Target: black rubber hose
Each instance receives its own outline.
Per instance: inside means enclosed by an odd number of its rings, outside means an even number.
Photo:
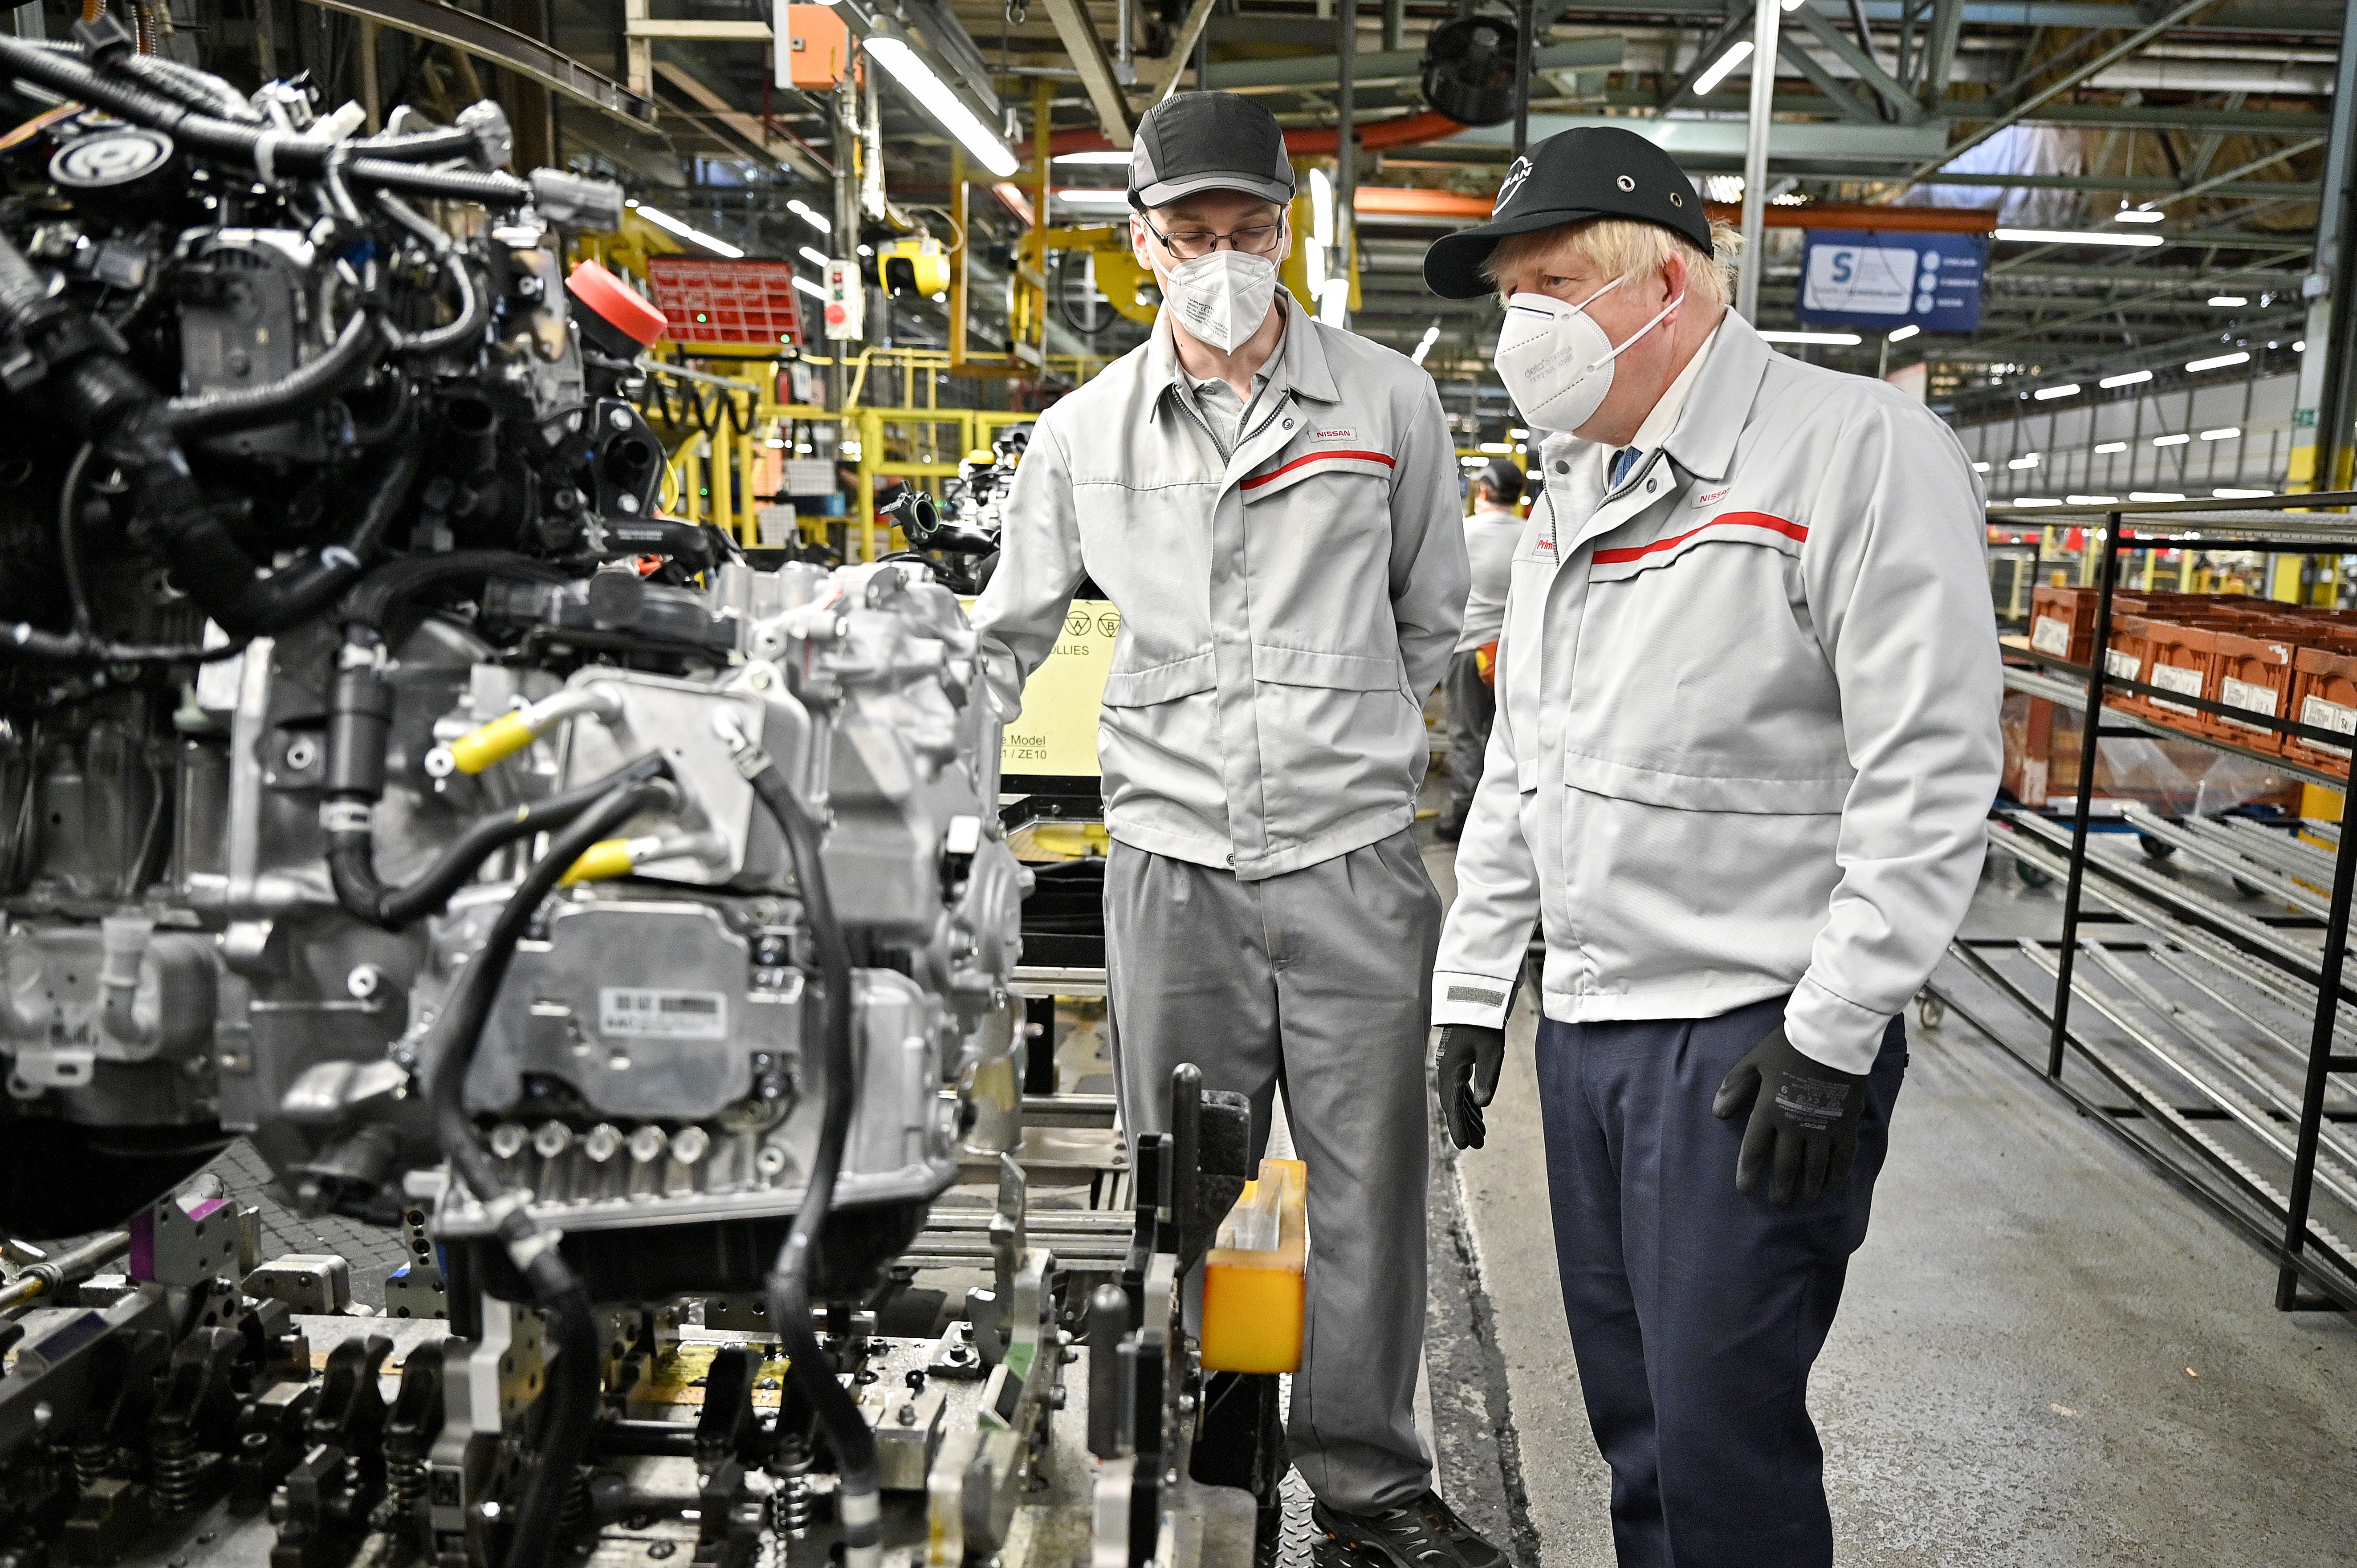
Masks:
[[[767,1283],[771,1321],[780,1334],[792,1377],[830,1439],[840,1474],[840,1512],[849,1568],[872,1568],[879,1558],[879,1474],[874,1435],[852,1397],[843,1387],[817,1336],[810,1288],[813,1250],[828,1215],[856,1101],[851,961],[848,942],[834,906],[822,856],[820,823],[798,798],[773,759],[748,746],[737,760],[788,843],[820,966],[825,1014],[821,1033],[824,1093],[823,1128],[802,1200]]]
[[[562,1516],[593,1434],[598,1407],[598,1337],[586,1289],[558,1251],[554,1234],[542,1230],[503,1181],[464,1111],[464,1081],[494,997],[518,942],[539,907],[580,854],[644,809],[678,800],[674,789],[651,780],[618,789],[552,837],[550,847],[502,908],[479,951],[471,959],[426,1041],[430,1101],[437,1143],[469,1190],[492,1216],[509,1256],[553,1319],[559,1351],[546,1396],[552,1404],[511,1540],[505,1568],[544,1568],[554,1560],[563,1534]]]
[[[425,872],[406,884],[390,887],[379,881],[374,866],[372,832],[350,811],[329,832],[328,865],[339,903],[354,917],[388,929],[398,929],[442,908],[451,895],[468,883],[493,852],[524,838],[564,826],[618,789],[656,778],[665,770],[660,756],[649,756],[585,785],[507,810],[484,815],[468,825]],[[336,698],[331,698],[328,768],[332,781],[339,764]],[[374,802],[356,789],[347,799],[351,805]],[[323,806],[323,821],[336,810]]]
[[[333,343],[323,352],[285,377],[262,386],[173,397],[164,405],[170,428],[184,436],[257,427],[278,423],[319,405],[354,381],[368,369],[378,349],[388,346],[380,321],[363,306],[349,319]]]
[[[381,548],[393,522],[404,513],[421,463],[415,442],[403,442],[393,447],[357,524],[346,538],[266,575],[260,575],[217,510],[198,510],[160,521],[147,529],[148,539],[167,559],[174,583],[198,601],[212,619],[233,636],[261,635],[286,628],[324,611],[359,578],[370,556]]]
[[[57,661],[96,663],[165,663],[211,662],[242,655],[249,639],[238,639],[220,647],[120,643],[81,633],[58,633],[42,630],[25,622],[0,623],[0,652]]]
[[[382,637],[393,606],[427,589],[448,583],[496,577],[514,577],[544,583],[561,583],[572,580],[565,573],[549,564],[510,551],[456,551],[404,557],[382,566],[364,576],[348,595],[340,614],[348,627],[358,626]]]

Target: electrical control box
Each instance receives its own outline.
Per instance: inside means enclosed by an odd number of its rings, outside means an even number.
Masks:
[[[797,89],[821,91],[833,89],[851,68],[848,28],[835,9],[829,5],[780,3],[776,8],[775,85]]]

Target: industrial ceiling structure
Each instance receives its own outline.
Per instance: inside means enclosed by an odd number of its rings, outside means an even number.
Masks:
[[[1969,333],[1836,333],[1791,349],[1864,374],[1923,366],[1927,399],[1960,425],[2012,418],[2056,385],[2099,396],[2156,396],[2197,372],[2182,367],[2236,354],[2234,374],[2323,373],[2320,324],[2334,292],[2330,182],[2351,177],[2332,145],[2351,70],[2352,8],[2333,0],[1782,0],[1775,52],[1759,325],[1793,328],[1804,231],[1832,222],[1906,225],[1926,210],[1979,212],[1993,230],[1978,328]],[[1424,359],[1467,424],[1492,435],[1508,414],[1486,360],[1496,306],[1431,298],[1417,269],[1429,238],[1483,212],[1514,149],[1512,123],[1469,124],[1436,113],[1420,70],[1432,32],[1468,15],[1516,24],[1513,5],[1361,0],[1347,34],[1334,0],[842,0],[852,37],[900,38],[952,97],[1028,161],[1042,113],[1052,134],[1050,222],[1117,220],[1128,125],[1157,94],[1211,85],[1260,96],[1311,156],[1329,163],[1343,118],[1354,128],[1359,290],[1350,326]],[[777,85],[767,0],[490,0],[482,10],[436,0],[169,0],[211,69],[306,69],[382,99],[455,105],[480,88],[517,100],[521,154],[541,102],[550,149],[562,160],[620,178],[644,202],[736,250],[817,266],[828,253],[838,96]],[[1607,122],[1652,134],[1677,156],[1715,203],[1741,199],[1755,0],[1657,0],[1605,5],[1522,1],[1533,29],[1527,138]],[[1040,180],[1028,162],[1010,180],[1025,199],[974,200],[962,237],[949,224],[955,137],[900,78],[876,72],[884,181],[894,218],[967,245],[974,352],[1006,338],[995,309]],[[1069,254],[1052,270],[1049,338],[1059,352],[1111,355],[1144,329],[1105,306],[1083,257]],[[947,341],[946,301],[895,300],[877,328],[899,343]],[[52,37],[71,20],[50,1]]]

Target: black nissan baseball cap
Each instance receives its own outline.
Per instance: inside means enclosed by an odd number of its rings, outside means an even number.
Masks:
[[[1492,291],[1480,269],[1501,241],[1510,236],[1602,217],[1635,219],[1669,228],[1707,255],[1713,251],[1709,223],[1701,197],[1674,158],[1641,134],[1615,127],[1587,126],[1562,132],[1543,141],[1509,166],[1489,222],[1442,237],[1428,249],[1423,267],[1427,286],[1445,298],[1472,298]]]
[[[1161,102],[1146,113],[1135,134],[1128,186],[1132,208],[1147,210],[1204,190],[1236,190],[1285,206],[1294,199],[1297,182],[1285,147],[1283,130],[1269,111],[1251,98],[1222,91],[1179,93]]]

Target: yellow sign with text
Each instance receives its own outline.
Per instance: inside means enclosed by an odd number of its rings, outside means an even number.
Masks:
[[[1092,778],[1101,776],[1096,744],[1103,693],[1112,663],[1120,624],[1120,613],[1110,601],[1074,599],[1068,609],[1063,628],[1050,654],[1030,676],[1023,694],[1021,714],[1003,735],[1002,774]]]

